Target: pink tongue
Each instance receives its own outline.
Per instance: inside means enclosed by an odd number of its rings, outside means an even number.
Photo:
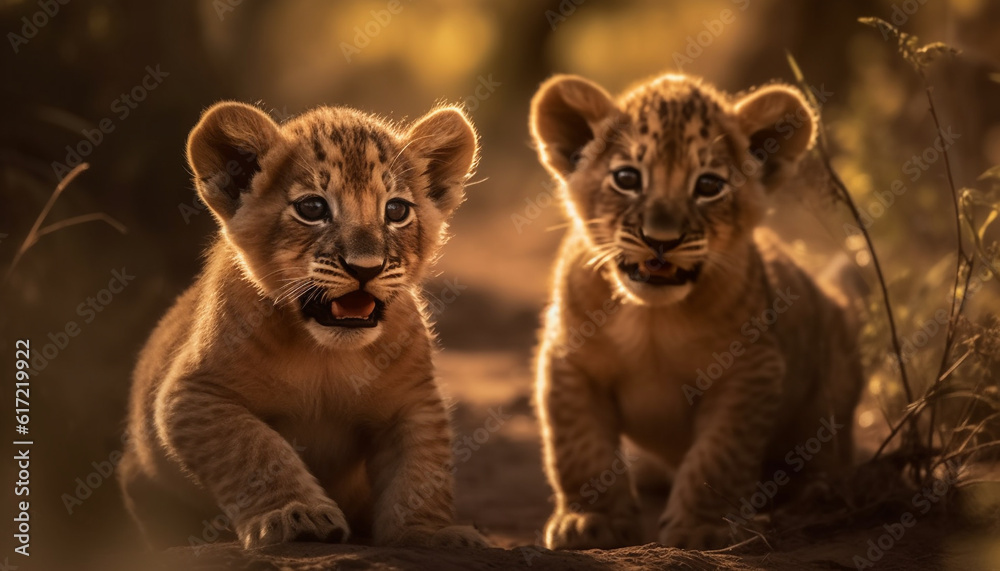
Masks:
[[[346,318],[365,319],[369,317],[375,309],[375,298],[370,294],[361,290],[357,290],[333,300],[331,304],[331,312],[334,317],[340,319]]]

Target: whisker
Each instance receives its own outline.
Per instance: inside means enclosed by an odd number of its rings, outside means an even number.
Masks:
[[[545,231],[548,232],[564,229],[570,227],[574,224],[572,221],[567,222],[558,224],[545,228]]]
[[[479,180],[465,183],[464,186],[467,187],[476,185],[480,184],[489,180],[489,179],[490,178],[486,177]]]
[[[566,222],[554,225],[546,228],[545,232],[558,230],[573,226],[576,222],[571,220]],[[604,221],[602,219],[593,219],[580,222],[585,226],[596,226]]]
[[[593,267],[597,268],[602,266],[609,261],[617,257],[620,252],[617,248],[607,248],[597,253],[585,262],[585,267]]]
[[[609,255],[595,262],[592,266],[596,269],[598,269],[611,262],[615,260],[618,257],[614,255]]]
[[[678,247],[672,251],[683,251],[693,249],[707,249],[707,242],[704,243],[697,244],[691,243],[693,244],[685,244]]]
[[[701,247],[697,248],[693,248],[675,249],[664,253],[663,258],[668,259],[674,257],[692,258],[693,257],[704,257],[709,251],[707,247]]]
[[[617,246],[613,244],[608,244],[606,245],[599,245],[591,248],[590,253],[593,255],[598,255],[609,252],[615,252],[619,250]]]
[[[289,279],[289,283],[284,284],[276,290],[275,294],[279,294],[294,288],[305,281],[309,281],[307,277],[305,278],[301,277],[290,280]]]
[[[648,253],[652,253],[652,251],[647,245],[635,241],[627,240],[620,240],[616,242],[616,246],[624,248],[626,247],[630,248],[634,248],[641,251]]]
[[[276,297],[274,304],[278,305],[292,299],[296,298],[309,288],[314,286],[314,285],[311,279],[307,278],[296,284],[292,284],[282,293]]]
[[[281,272],[293,272],[300,271],[299,268],[279,268],[275,270],[261,276],[261,279],[264,279],[274,275]]]

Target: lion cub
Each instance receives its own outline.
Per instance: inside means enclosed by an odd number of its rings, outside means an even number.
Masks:
[[[753,517],[740,510],[751,501],[755,510],[765,506],[754,494],[778,490],[802,470],[829,474],[851,466],[853,413],[862,385],[854,321],[840,292],[822,290],[763,233],[753,234],[765,211],[766,195],[793,177],[799,160],[813,143],[815,118],[798,90],[773,84],[734,98],[688,76],[667,75],[648,81],[617,99],[583,77],[557,76],[543,84],[532,101],[531,128],[543,164],[563,186],[564,204],[574,224],[561,248],[537,366],[537,399],[548,478],[556,493],[556,507],[546,526],[545,539],[548,548],[608,548],[641,541],[636,502],[620,447],[622,435],[659,461],[672,473],[671,492],[659,526],[658,542],[672,546],[709,549],[731,541],[728,519]]]
[[[433,341],[418,288],[439,248],[449,217],[464,197],[464,186],[479,156],[477,134],[461,110],[450,107],[437,108],[405,130],[373,116],[346,108],[319,108],[281,125],[253,106],[225,101],[208,109],[189,136],[187,154],[199,195],[217,219],[221,229],[207,256],[203,272],[160,322],[141,354],[135,371],[128,422],[131,439],[119,476],[129,510],[154,544],[203,544],[230,529],[246,548],[298,540],[346,541],[350,535],[380,544],[433,545],[482,545],[485,541],[473,528],[453,525],[451,436],[448,413],[436,386],[432,364]]]

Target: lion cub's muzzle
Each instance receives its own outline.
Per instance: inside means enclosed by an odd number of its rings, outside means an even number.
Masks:
[[[347,294],[328,300],[324,294],[315,292],[305,294],[298,299],[304,316],[314,319],[318,324],[327,327],[360,328],[371,328],[376,327],[383,317],[385,304],[368,292],[361,290],[356,290]]]
[[[327,292],[320,288],[313,288],[300,296],[299,301],[303,314],[325,327],[362,328],[375,328],[384,316],[385,303],[365,289],[366,285],[381,274],[387,264],[384,259],[378,264],[366,264],[349,261],[339,256],[340,268],[353,280],[357,281],[358,289],[336,297],[330,298]]]
[[[623,260],[619,262],[618,269],[632,281],[655,286],[678,286],[696,281],[701,273],[704,257],[707,252],[707,241],[703,235],[681,235],[666,241],[650,238],[640,231],[639,237],[651,251],[648,256],[637,262]]]
[[[619,270],[626,275],[633,281],[658,286],[676,286],[696,281],[700,274],[703,264],[697,263],[688,269],[669,262],[659,260],[654,257],[639,263],[628,264],[623,262],[618,265]]]

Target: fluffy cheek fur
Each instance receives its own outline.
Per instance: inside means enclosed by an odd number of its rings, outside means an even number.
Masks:
[[[313,239],[309,228],[295,222],[287,211],[287,199],[279,192],[271,192],[261,195],[247,194],[243,196],[244,204],[223,228],[227,238],[239,253],[241,263],[246,274],[263,294],[275,300],[289,279],[303,277],[309,262],[304,259]]]
[[[753,232],[763,218],[766,209],[764,188],[757,180],[749,179],[742,185],[735,187],[729,195],[703,209],[705,224],[705,232],[708,242],[708,251],[705,268],[706,275],[731,273],[740,269],[748,246],[753,242]]]
[[[566,181],[567,197],[566,207],[572,220],[581,222],[584,232],[592,246],[598,246],[613,240],[615,226],[619,217],[615,214],[627,206],[622,196],[613,196],[612,192],[603,188],[606,175],[605,167],[599,165],[572,174]]]
[[[414,213],[415,219],[412,223],[396,232],[390,233],[405,267],[410,283],[420,283],[425,279],[427,271],[433,264],[441,245],[446,239],[447,226],[444,216],[427,196],[426,190],[416,193]]]

